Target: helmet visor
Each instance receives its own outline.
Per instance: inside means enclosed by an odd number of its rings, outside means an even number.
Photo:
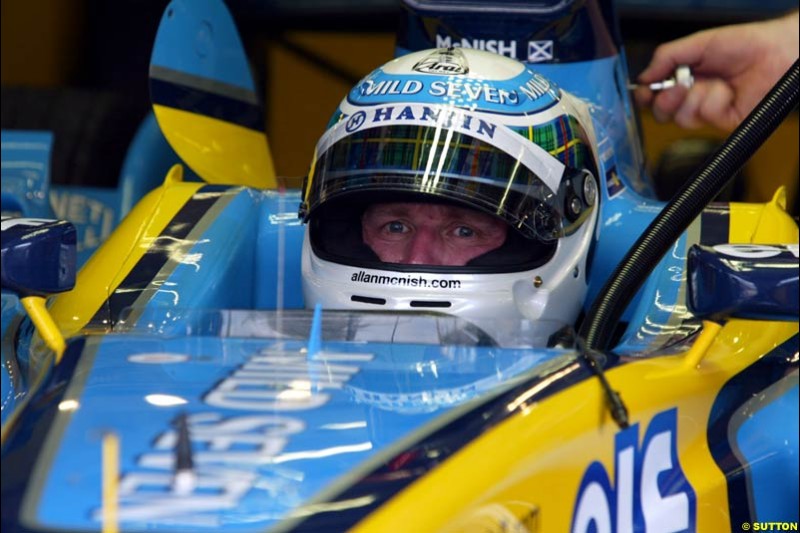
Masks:
[[[461,111],[458,117],[430,124],[389,124],[346,132],[348,122],[341,122],[327,133],[318,145],[319,156],[309,176],[302,210],[307,219],[322,203],[351,194],[360,196],[364,193],[380,194],[384,201],[391,201],[393,193],[398,196],[412,194],[459,203],[499,217],[526,237],[548,242],[562,235],[562,203],[556,196],[565,167],[544,150],[510,129],[491,124]]]

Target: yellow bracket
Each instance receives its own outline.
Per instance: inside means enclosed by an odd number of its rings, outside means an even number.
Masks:
[[[682,365],[685,370],[696,368],[705,356],[709,348],[722,328],[722,325],[712,321],[704,320],[702,330],[691,348],[686,354]]]
[[[656,371],[651,377],[658,378],[673,377],[686,374],[695,371],[706,356],[710,347],[716,339],[723,326],[713,321],[703,320],[703,327],[692,346],[682,357],[677,358],[676,365]]]
[[[21,303],[31,319],[37,331],[46,345],[55,352],[55,359],[57,365],[59,363],[65,350],[66,345],[64,337],[46,307],[46,301],[44,297],[36,296],[28,296],[20,299]]]

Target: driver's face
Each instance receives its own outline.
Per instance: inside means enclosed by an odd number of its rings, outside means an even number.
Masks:
[[[474,258],[499,247],[505,242],[507,230],[505,223],[491,216],[470,209],[453,206],[424,203],[383,203],[369,206],[362,217],[362,239],[383,262],[406,264],[462,266]]]

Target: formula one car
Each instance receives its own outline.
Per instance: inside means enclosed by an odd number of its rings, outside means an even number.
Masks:
[[[626,90],[625,59],[611,4],[599,1],[539,3],[407,2],[408,20],[398,42],[399,65],[408,56],[435,81],[446,80],[481,48],[525,61],[529,84],[504,91],[476,91],[471,98],[543,101],[555,109],[577,101],[597,138],[596,191],[583,179],[576,206],[597,215],[588,261],[565,272],[586,291],[578,330],[499,315],[495,321],[449,316],[441,299],[426,298],[420,285],[456,279],[440,272],[373,280],[360,266],[346,271],[360,287],[377,282],[384,295],[353,293],[351,309],[315,303],[302,286],[308,228],[299,217],[318,181],[300,191],[283,189],[273,171],[248,65],[231,18],[221,1],[174,0],[166,9],[152,53],[151,88],[155,117],[174,150],[204,181],[185,181],[181,164],[172,168],[161,185],[139,202],[76,276],[74,228],[63,222],[4,217],[2,239],[3,326],[2,529],[12,531],[709,531],[798,527],[798,230],[780,189],[769,204],[709,204],[716,192],[797,103],[797,63],[707,165],[667,205],[652,199],[641,158],[634,114]],[[376,105],[423,88],[382,82],[392,78],[380,69],[361,83],[376,118],[392,117]],[[367,116],[355,96],[338,111],[329,131],[362,134]],[[460,125],[502,133],[477,121]],[[531,287],[548,291],[546,281],[533,279]],[[420,289],[403,301],[397,290]],[[502,141],[518,146],[514,131]]]

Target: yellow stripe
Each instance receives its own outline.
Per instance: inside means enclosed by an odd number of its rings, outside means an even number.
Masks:
[[[591,378],[579,384],[531,406],[490,430],[375,512],[353,530],[359,533],[392,531],[401,522],[405,531],[475,531],[470,526],[480,523],[483,531],[503,531],[500,520],[488,525],[492,516],[505,516],[506,526],[513,515],[521,523],[538,523],[538,531],[568,531],[581,480],[586,469],[593,461],[600,461],[614,480],[614,436],[619,430],[608,414],[599,380]],[[652,417],[665,410],[677,407],[677,443],[680,465],[697,495],[697,531],[727,531],[727,485],[707,446],[706,433],[709,414],[720,388],[731,378],[778,344],[769,339],[785,340],[798,332],[798,323],[770,323],[734,320],[727,324],[709,347],[706,357],[695,367],[687,367],[682,356],[653,358],[626,364],[607,373],[612,389],[619,391],[629,410],[632,423],[639,423],[639,443]],[[420,502],[436,502],[419,512]]]
[[[76,334],[85,326],[107,299],[127,276],[174,216],[204,184],[195,182],[181,182],[182,167],[176,164],[170,171],[163,185],[145,196],[119,225],[108,240],[96,251],[78,273],[75,290],[54,297],[50,312],[55,322],[67,338]]]
[[[582,142],[580,139],[572,139],[565,145],[560,146],[556,149],[549,151],[550,154],[554,156],[563,152],[567,149],[570,148],[579,143]]]
[[[119,461],[119,439],[117,435],[112,433],[103,434],[102,443],[102,533],[116,533],[119,531],[118,522],[118,499]]]
[[[307,203],[310,190],[311,192],[318,156],[316,147],[315,147],[310,168],[309,170],[308,177],[305,184],[305,189],[302,193],[302,201]]]
[[[250,186],[256,188],[277,188],[277,182],[266,134],[234,124],[202,115],[159,105],[153,105],[156,118],[163,133],[176,153],[201,177],[208,183]]]

